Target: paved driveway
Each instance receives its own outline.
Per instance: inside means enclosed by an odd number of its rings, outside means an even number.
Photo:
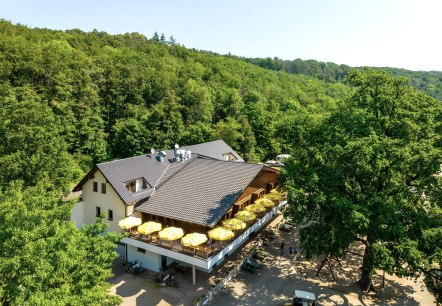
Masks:
[[[115,262],[113,266],[113,272],[116,275],[109,280],[113,285],[111,292],[122,297],[124,306],[141,305],[145,306],[164,305],[193,305],[193,301],[199,296],[209,290],[208,275],[209,274],[197,271],[197,285],[193,287],[192,283],[191,274],[181,275],[183,274],[176,274],[175,277],[180,283],[180,288],[169,287],[165,287],[155,281],[154,278],[155,273],[153,272],[147,276],[135,276],[124,272],[121,265],[124,261],[120,259]],[[173,268],[166,272],[176,272]]]

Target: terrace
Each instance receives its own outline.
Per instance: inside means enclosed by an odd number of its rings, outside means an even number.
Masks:
[[[256,212],[256,218],[246,222],[245,228],[238,230],[234,230],[234,235],[231,239],[223,240],[208,239],[208,241],[193,247],[183,245],[180,239],[171,240],[164,240],[160,239],[157,232],[147,235],[141,234],[136,231],[131,231],[129,237],[124,238],[122,242],[126,244],[137,248],[138,252],[168,258],[168,263],[177,262],[192,269],[195,277],[195,268],[209,273],[216,265],[224,260],[234,251],[246,242],[250,237],[267,223],[274,218],[277,212],[286,202],[283,195],[269,189],[257,188],[250,188],[241,195],[218,223],[217,226],[222,226],[225,220],[231,218],[238,212],[254,203],[261,198],[272,198],[274,204],[265,208],[263,212]],[[142,213],[142,222],[154,221],[162,224],[164,228],[168,226],[177,227],[183,229],[184,233],[197,233],[206,234],[211,228],[199,225]],[[145,268],[149,268],[149,264],[145,264]],[[275,186],[271,183],[270,187]]]

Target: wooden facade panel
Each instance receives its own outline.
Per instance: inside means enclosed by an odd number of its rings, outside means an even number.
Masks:
[[[278,173],[269,172],[261,171],[258,175],[244,191],[238,198],[235,202],[236,203],[240,202],[249,197],[255,192],[260,189],[263,188],[267,190],[269,184],[273,184],[274,187],[277,183],[278,179]]]

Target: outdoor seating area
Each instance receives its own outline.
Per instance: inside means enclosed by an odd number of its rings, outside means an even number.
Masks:
[[[195,225],[181,224],[183,228],[170,226],[163,228],[163,224],[152,220],[142,223],[142,218],[129,217],[122,220],[119,223],[123,230],[129,233],[130,238],[138,240],[171,250],[207,260],[216,254],[229,244],[229,242],[239,236],[269,211],[280,201],[284,199],[285,195],[273,189],[265,195],[265,189],[261,188],[257,191],[261,196],[246,206],[235,214],[234,218],[226,219],[228,215],[221,219],[218,226],[206,232],[204,228],[195,228]]]

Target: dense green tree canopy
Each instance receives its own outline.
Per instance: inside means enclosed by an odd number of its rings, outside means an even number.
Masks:
[[[47,192],[46,188],[49,183],[41,180],[36,187],[25,188],[19,183],[12,184],[5,193],[0,193],[0,298],[0,305],[118,305],[120,301],[118,297],[109,295],[110,284],[105,281],[111,276],[110,266],[117,255],[114,251],[116,241],[121,238],[118,234],[99,235],[105,228],[102,222],[78,230],[72,222],[68,221],[73,204],[66,202],[61,202],[58,192]]]
[[[0,188],[7,186],[11,180],[22,180],[27,185],[34,185],[40,181],[47,179],[60,190],[67,191],[66,187],[73,181],[79,178],[80,170],[73,158],[67,151],[67,147],[62,134],[62,127],[58,119],[32,88],[24,87],[7,88],[0,93],[0,173]]]
[[[289,192],[290,215],[305,226],[301,231],[301,241],[309,256],[321,254],[342,256],[352,242],[361,241],[366,245],[360,283],[365,289],[370,285],[372,272],[377,268],[402,276],[409,276],[442,261],[441,210],[441,178],[439,174],[442,161],[442,106],[440,102],[412,88],[404,78],[395,78],[384,72],[367,69],[362,72],[354,71],[348,76],[348,83],[355,88],[354,95],[329,115],[321,117],[307,116],[292,123],[293,147],[296,153],[295,157],[287,166],[285,174],[285,185]]]
[[[267,69],[282,71],[289,73],[312,76],[318,79],[334,83],[343,81],[348,75],[352,69],[363,69],[360,67],[351,67],[347,65],[340,65],[330,62],[323,62],[312,60],[303,60],[299,59],[291,60],[282,60],[278,58],[273,59],[269,58],[264,59],[260,58],[240,58],[243,60]],[[372,69],[385,70],[397,76],[403,76],[408,78],[413,86],[442,101],[442,71],[412,71],[404,69],[385,67],[380,68],[374,68]]]
[[[158,33],[150,40],[136,32],[113,36],[102,32],[95,31],[88,33],[76,30],[62,32],[45,29],[31,29],[0,20],[0,86],[16,88],[23,87],[32,92],[33,101],[55,118],[57,133],[63,138],[66,149],[85,173],[94,163],[149,152],[149,148],[169,149],[172,144],[189,145],[210,140],[224,135],[226,122],[232,128],[235,121],[242,128],[233,128],[241,135],[234,135],[235,141],[230,142],[246,159],[261,160],[274,157],[281,149],[276,132],[277,125],[290,119],[295,113],[286,113],[287,110],[308,109],[321,113],[334,108],[336,101],[348,93],[348,87],[342,84],[325,83],[314,78],[266,69],[274,66],[270,58],[262,68],[239,59],[207,52],[186,49],[175,42],[169,43]]]
[[[329,232],[334,239],[312,234],[302,237],[310,253],[341,253],[354,238],[366,239],[371,246],[368,268],[379,267],[405,275],[420,264],[440,261],[440,250],[431,246],[440,245],[440,211],[433,207],[433,199],[441,194],[433,189],[439,182],[432,176],[440,159],[440,106],[427,96],[413,90],[403,81],[372,73],[350,75],[350,84],[357,89],[352,99],[338,107],[338,101],[345,101],[355,90],[340,81],[350,72],[347,66],[300,60],[289,62],[274,58],[248,60],[188,49],[156,32],[151,40],[138,33],[111,35],[96,30],[86,33],[79,30],[59,31],[29,28],[0,20],[0,246],[0,301],[5,304],[51,304],[53,300],[66,305],[65,296],[73,304],[113,304],[115,300],[107,296],[107,285],[103,282],[110,274],[108,266],[113,257],[111,236],[98,237],[102,224],[79,231],[66,221],[71,206],[58,203],[62,194],[96,163],[146,153],[152,148],[169,150],[174,144],[189,145],[222,138],[248,161],[266,160],[280,153],[289,153],[299,159],[288,167],[290,198],[297,216],[311,218],[316,231]],[[436,97],[440,94],[440,74],[412,74],[413,83]],[[389,217],[382,224],[372,221],[384,214]],[[410,270],[401,262],[406,257]],[[371,196],[378,185],[381,191]],[[307,206],[312,214],[304,214]]]

